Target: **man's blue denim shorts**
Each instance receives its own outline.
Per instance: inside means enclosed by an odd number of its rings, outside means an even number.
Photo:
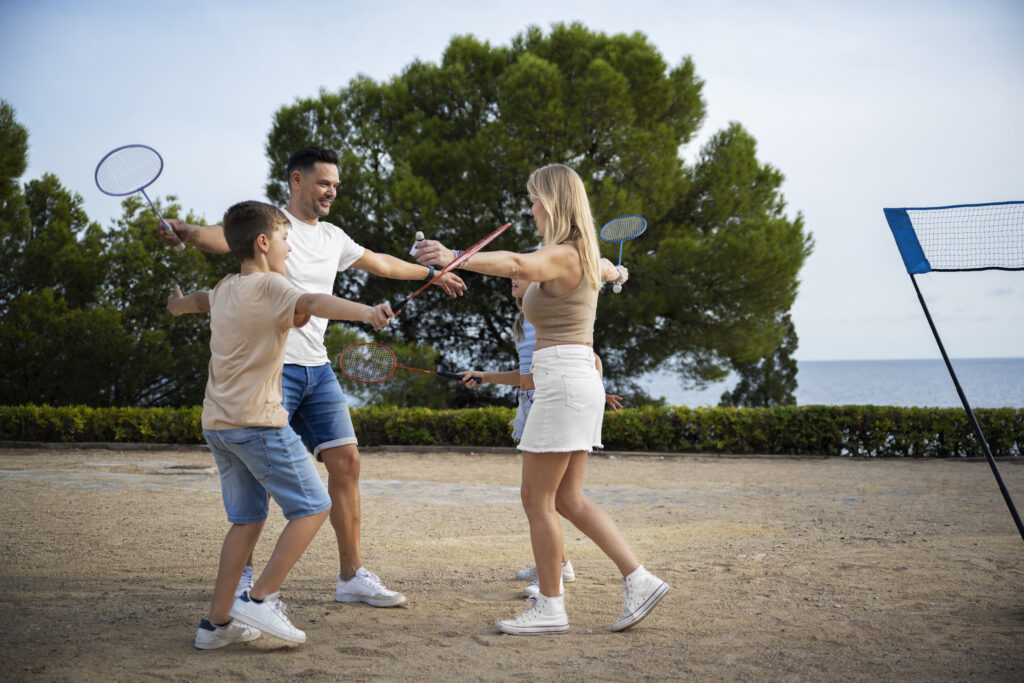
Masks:
[[[282,379],[283,407],[288,411],[290,424],[313,455],[320,459],[320,451],[334,447],[358,443],[349,412],[347,400],[330,365],[308,366],[284,364]]]
[[[219,468],[223,500],[229,522],[239,524],[256,523],[266,519],[268,512],[268,492],[281,508],[287,520],[314,515],[331,508],[331,503],[326,488],[300,439],[290,427],[249,427],[224,430],[204,430],[204,436]]]

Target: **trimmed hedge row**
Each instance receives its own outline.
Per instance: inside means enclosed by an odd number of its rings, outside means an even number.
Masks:
[[[606,450],[752,454],[843,455],[885,457],[953,457],[982,455],[963,409],[914,408],[879,406],[781,406],[772,408],[634,408],[605,414],[603,437]],[[108,442],[202,444],[201,408],[93,408],[82,406],[57,407],[25,405],[0,407],[0,440],[50,442]],[[351,411],[357,432],[363,445],[512,446],[510,422],[515,409],[502,407],[441,411],[421,408],[363,407]],[[1024,456],[1024,408],[976,409],[976,413],[994,456]]]

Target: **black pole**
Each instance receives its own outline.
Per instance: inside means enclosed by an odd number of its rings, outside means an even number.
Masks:
[[[1009,509],[1020,535],[1024,540],[1024,525],[1001,476],[981,428],[973,412],[963,391],[946,352],[940,338],[924,299],[913,274],[909,274],[913,285],[932,332],[960,399],[993,473],[1003,497]]]

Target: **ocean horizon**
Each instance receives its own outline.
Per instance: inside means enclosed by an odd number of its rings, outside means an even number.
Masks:
[[[832,360],[798,361],[797,389],[795,395],[798,405],[882,405],[926,407],[962,407],[961,403],[944,362],[940,359],[877,360]],[[952,359],[951,363],[972,408],[1011,407],[1024,408],[1024,358],[985,358],[981,359]],[[664,397],[668,404],[687,407],[718,406],[722,393],[735,387],[738,377],[731,376],[725,381],[713,384],[702,390],[684,389],[671,373],[653,373],[642,378],[640,385],[654,397]]]

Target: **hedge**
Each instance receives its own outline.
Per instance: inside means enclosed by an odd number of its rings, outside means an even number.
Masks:
[[[781,406],[772,408],[637,408],[605,413],[603,436],[605,450],[707,453],[870,456],[875,457],[953,457],[982,455],[963,409],[874,406]],[[0,441],[61,442],[104,442],[202,444],[201,408],[94,408],[82,406],[0,406]],[[512,446],[510,421],[515,413],[513,408],[501,407],[456,410],[380,407],[355,408],[351,413],[362,445]],[[976,409],[975,413],[995,457],[1024,456],[1024,408]]]

